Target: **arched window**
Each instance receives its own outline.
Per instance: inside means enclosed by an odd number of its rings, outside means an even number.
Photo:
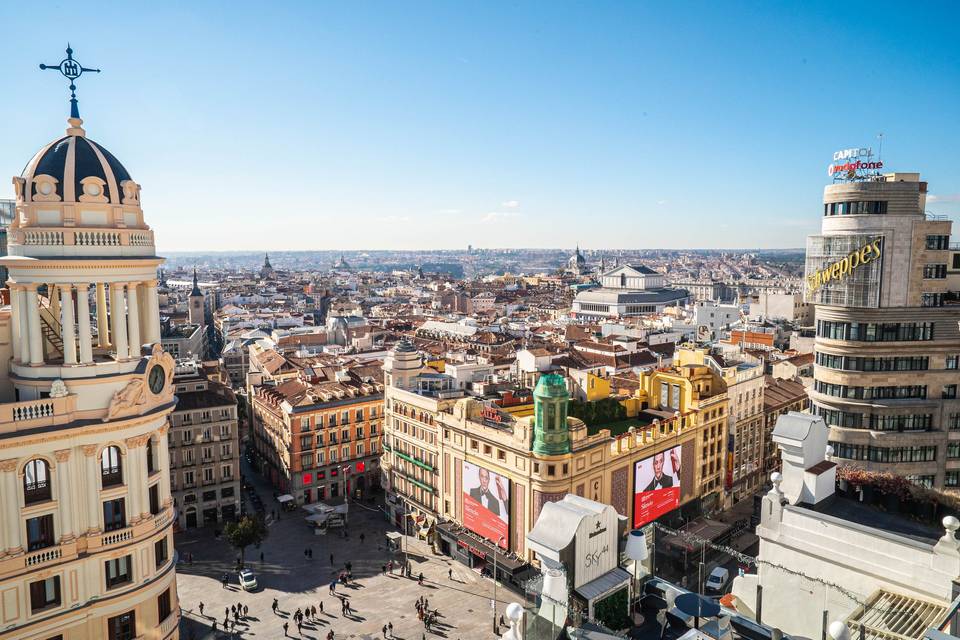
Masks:
[[[102,487],[107,487],[122,484],[121,452],[119,448],[115,446],[109,446],[104,449],[101,456]]]
[[[46,461],[39,459],[33,459],[27,463],[24,469],[24,498],[26,505],[51,499],[51,493],[49,467]]]

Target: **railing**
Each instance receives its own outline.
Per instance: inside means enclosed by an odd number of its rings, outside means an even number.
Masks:
[[[12,240],[22,245],[37,246],[63,246],[67,245],[86,246],[123,246],[148,247],[154,244],[153,232],[149,230],[133,229],[98,228],[69,228],[63,229],[51,228],[47,229],[42,227],[22,230],[18,239],[15,234]]]
[[[101,537],[101,546],[105,547],[109,546],[130,540],[133,538],[133,529],[130,527],[120,530],[103,534]]]
[[[24,244],[35,246],[55,246],[64,244],[64,234],[60,231],[26,231],[24,237]]]
[[[169,507],[162,512],[158,514],[154,517],[154,521],[155,529],[159,529],[169,524],[172,519],[174,511],[173,507]]]
[[[55,409],[53,401],[49,400],[41,400],[29,402],[19,403],[12,407],[12,416],[13,422],[17,422],[42,418],[51,417],[55,415]]]
[[[27,567],[33,567],[60,559],[62,555],[62,550],[58,547],[41,550],[28,554],[25,559],[25,563]]]
[[[69,395],[61,398],[49,398],[8,403],[0,403],[0,432],[6,432],[70,422],[69,415],[75,410],[76,402],[76,395]]]
[[[117,232],[101,231],[76,231],[74,234],[74,244],[78,246],[121,246],[121,234]]]
[[[175,608],[160,625],[160,638],[166,638],[178,627],[180,615],[178,610]]]

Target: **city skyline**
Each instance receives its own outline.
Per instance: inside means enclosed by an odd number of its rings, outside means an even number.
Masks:
[[[488,5],[344,8],[287,3],[268,14],[242,2],[227,16],[211,8],[140,8],[121,14],[107,11],[77,34],[73,18],[51,7],[6,6],[0,13],[13,28],[0,47],[11,83],[39,106],[24,111],[15,99],[0,105],[0,117],[10,124],[3,170],[17,175],[19,161],[60,130],[68,111],[66,83],[35,66],[53,61],[71,39],[78,60],[105,72],[79,82],[80,109],[89,135],[124,158],[153,212],[161,252],[217,250],[404,250],[477,247],[741,248],[800,248],[820,223],[820,202],[833,150],[882,143],[885,169],[921,172],[932,187],[928,210],[956,218],[960,210],[960,184],[951,156],[960,139],[953,105],[959,97],[960,57],[947,43],[956,9],[945,4],[905,19],[891,7],[814,4],[795,16],[790,9],[765,7],[763,16],[744,6],[671,8],[608,4],[586,8]],[[269,218],[269,238],[255,230]],[[860,63],[846,63],[845,45]],[[148,23],[157,27],[146,31],[128,27]]]

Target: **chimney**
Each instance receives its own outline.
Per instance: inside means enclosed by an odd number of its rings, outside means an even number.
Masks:
[[[790,505],[803,504],[814,505],[832,496],[835,490],[836,464],[827,458],[833,453],[828,446],[828,428],[822,418],[810,414],[790,412],[779,417],[772,434],[774,442],[780,447],[782,464],[782,490],[785,498]]]

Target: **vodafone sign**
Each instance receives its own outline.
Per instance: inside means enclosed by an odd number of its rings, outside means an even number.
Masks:
[[[833,161],[828,167],[827,174],[831,177],[844,177],[850,179],[862,177],[862,171],[877,170],[884,168],[882,161],[872,159],[872,148],[853,148],[834,152]]]

